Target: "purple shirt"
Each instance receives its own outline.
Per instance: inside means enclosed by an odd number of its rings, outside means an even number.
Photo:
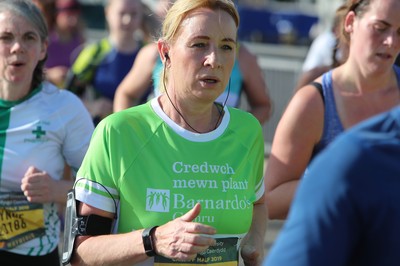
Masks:
[[[46,62],[46,68],[49,68],[57,66],[61,66],[70,67],[78,54],[80,48],[84,41],[82,37],[78,34],[74,35],[73,39],[66,43],[62,42],[59,37],[58,33],[53,31],[50,35],[49,38],[48,54],[48,58]]]

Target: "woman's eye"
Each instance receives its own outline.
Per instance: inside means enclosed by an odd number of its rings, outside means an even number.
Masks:
[[[38,39],[36,35],[32,34],[28,34],[24,36],[24,39],[28,41],[34,41]]]
[[[13,38],[9,35],[1,35],[0,38],[0,40],[4,41],[8,41],[12,39]]]
[[[388,27],[387,26],[379,25],[375,25],[374,28],[375,30],[381,32],[385,31]]]
[[[207,46],[203,43],[196,43],[192,45],[194,46],[192,47],[199,47],[199,48]]]
[[[227,50],[233,50],[233,47],[229,45],[224,45],[223,44],[222,49]]]

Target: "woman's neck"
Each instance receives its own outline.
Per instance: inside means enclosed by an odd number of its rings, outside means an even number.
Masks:
[[[197,133],[206,133],[212,131],[217,128],[222,118],[223,110],[219,110],[217,105],[213,104],[206,106],[202,106],[194,107],[194,105],[185,104],[181,104],[171,95],[166,93],[159,98],[159,102],[161,107],[167,116],[171,118],[175,123],[188,130]]]
[[[26,96],[29,92],[30,89],[25,86],[21,86],[6,84],[3,83],[2,85],[0,82],[0,99],[7,101],[16,101],[21,99]]]
[[[398,87],[396,74],[394,72],[392,67],[389,71],[378,73],[363,73],[362,70],[354,71],[355,68],[349,64],[345,64],[337,69],[336,76],[337,80],[342,84],[347,86],[343,86],[354,92],[366,93],[370,92],[374,92],[391,89],[393,87]]]

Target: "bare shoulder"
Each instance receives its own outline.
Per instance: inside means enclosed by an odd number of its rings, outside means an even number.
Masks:
[[[141,58],[138,60],[148,60],[148,62],[154,62],[156,59],[158,55],[157,43],[150,43],[141,48],[137,56],[137,58]]]
[[[295,134],[299,139],[304,138],[308,139],[308,143],[317,143],[322,135],[324,120],[324,103],[320,93],[313,85],[305,85],[295,93],[289,102],[286,109],[283,114],[279,124],[286,131],[293,132],[289,135]]]
[[[321,94],[315,86],[310,84],[307,84],[296,91],[291,100],[288,107],[293,109],[301,114],[305,114],[306,116],[311,118],[314,117],[320,117],[320,114],[323,114],[324,108],[324,103]],[[316,79],[315,82],[321,82],[321,79]]]

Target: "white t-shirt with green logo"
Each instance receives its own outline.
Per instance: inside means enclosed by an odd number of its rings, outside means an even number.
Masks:
[[[70,92],[60,89],[49,83],[45,82],[21,101],[6,101],[0,100],[0,224],[1,228],[0,243],[0,249],[6,248],[2,242],[6,236],[10,237],[21,236],[8,244],[14,247],[10,251],[14,253],[36,256],[47,254],[55,249],[59,243],[60,223],[56,204],[29,204],[21,191],[21,180],[29,167],[33,166],[48,173],[54,179],[59,180],[63,177],[64,161],[75,171],[79,168],[89,144],[90,139],[93,132],[93,124],[91,119],[80,99]],[[20,243],[41,234],[37,232],[25,232],[26,225],[35,229],[35,225],[31,225],[23,218],[30,216],[46,226],[45,235],[21,244]]]
[[[263,138],[260,124],[251,114],[234,108],[225,107],[223,119],[216,130],[203,134],[197,134],[184,129],[175,123],[163,112],[158,103],[158,99],[153,99],[151,102],[116,113],[104,119],[95,130],[88,152],[77,175],[76,192],[77,199],[97,208],[111,212],[115,212],[115,204],[118,204],[118,218],[116,231],[122,233],[165,223],[182,215],[191,209],[197,202],[201,203],[202,211],[195,221],[214,226],[217,230],[217,238],[241,238],[248,232],[252,219],[253,203],[263,196],[264,191],[263,174],[264,153]],[[115,201],[110,198],[110,193]]]

